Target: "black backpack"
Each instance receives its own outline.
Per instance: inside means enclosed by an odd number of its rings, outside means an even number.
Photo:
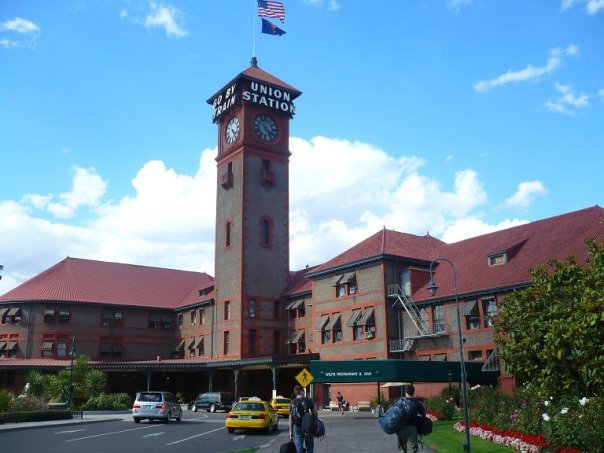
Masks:
[[[295,398],[292,402],[292,406],[291,410],[293,422],[296,426],[302,426],[302,424],[305,414],[309,414],[309,406],[307,398]]]
[[[417,419],[417,429],[418,435],[423,436],[431,434],[432,430],[432,426],[433,424],[431,419],[426,416],[418,416]]]

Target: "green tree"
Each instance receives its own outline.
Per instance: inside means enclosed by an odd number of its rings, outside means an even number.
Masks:
[[[88,364],[88,358],[85,356],[79,356],[74,363],[72,372],[68,366],[57,374],[51,377],[45,392],[50,401],[59,402],[68,402],[70,375],[71,372],[71,381],[73,385],[73,389],[72,398],[74,406],[78,408],[90,398],[104,392],[106,381],[106,376],[103,372],[90,368]]]
[[[586,242],[589,255],[587,263],[579,264],[573,256],[561,261],[555,260],[531,270],[532,284],[529,288],[512,293],[502,302],[495,326],[495,340],[503,346],[502,357],[508,370],[524,382],[529,382],[539,388],[544,395],[557,396],[564,393],[582,396],[600,395],[604,386],[604,288],[604,242],[598,243],[592,240]]]

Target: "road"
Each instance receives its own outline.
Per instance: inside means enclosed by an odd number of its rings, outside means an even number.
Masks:
[[[146,453],[158,451],[180,453],[207,452],[225,453],[251,448],[261,453],[277,453],[281,444],[288,441],[288,419],[279,418],[279,431],[268,434],[259,432],[237,430],[234,434],[229,434],[224,427],[224,413],[189,412],[185,411],[182,422],[173,421],[169,424],[145,421],[136,425],[130,416],[123,416],[124,420],[114,420],[95,423],[64,425],[0,431],[1,453],[84,453]],[[315,452],[397,452],[395,436],[385,435],[379,427],[376,418],[370,414],[348,413],[344,416],[329,412],[319,414],[325,423],[327,431],[325,438],[316,440]],[[423,448],[423,453],[433,452],[428,448]]]

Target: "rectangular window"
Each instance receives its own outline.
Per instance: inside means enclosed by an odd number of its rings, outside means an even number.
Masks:
[[[340,284],[336,286],[336,296],[339,297],[343,297],[347,295],[346,286],[345,284]]]
[[[53,357],[53,351],[54,343],[53,341],[48,339],[44,339],[42,343],[41,354],[42,357],[51,358]]]
[[[254,299],[250,299],[249,302],[249,314],[250,318],[254,318],[256,315],[256,300]]]
[[[402,292],[403,295],[407,296],[411,296],[411,284],[410,273],[409,269],[403,269],[400,273],[400,281]]]
[[[274,319],[280,319],[281,315],[280,305],[280,301],[278,300],[274,300],[273,307],[273,315]]]
[[[56,307],[54,306],[46,305],[44,311],[44,323],[47,324],[51,324],[55,323],[56,320],[55,315]]]
[[[190,318],[191,326],[195,326],[196,324],[196,310],[192,310],[190,313]]]
[[[280,331],[274,331],[273,344],[273,354],[280,354],[281,350],[280,346],[281,344],[281,335]]]
[[[445,332],[444,305],[437,305],[432,307],[433,313],[433,333],[438,333]]]
[[[483,308],[484,323],[484,327],[492,327],[494,318],[497,313],[497,307],[495,298],[488,299],[482,300]]]
[[[149,317],[148,328],[152,329],[156,329],[159,327],[159,323],[160,315],[157,313],[150,313]]]
[[[297,311],[297,316],[300,318],[305,316],[305,305],[303,300],[302,303],[298,306]]]
[[[102,326],[109,327],[119,327],[123,326],[123,311],[103,310],[102,313]]]
[[[203,307],[199,309],[199,313],[200,323],[201,325],[205,325],[206,321],[205,312],[205,307]]]
[[[64,324],[69,323],[70,319],[70,307],[66,306],[59,306],[59,323]]]
[[[482,360],[482,351],[469,351],[468,354],[468,360]]]
[[[201,357],[205,355],[205,342],[204,337],[200,337],[198,340],[198,342],[197,347],[199,352],[199,356]]]
[[[172,315],[166,314],[162,314],[160,318],[161,319],[161,323],[162,329],[168,330],[172,328],[172,319],[173,321]]]
[[[364,326],[362,325],[355,325],[353,329],[353,339],[356,340],[364,339]]]
[[[426,308],[421,308],[420,311],[420,327],[422,328],[423,332],[429,332],[429,316],[428,309]]]
[[[466,329],[471,330],[479,329],[480,325],[479,310],[477,302],[474,300],[472,301],[466,301],[464,306],[462,315],[466,317]]]
[[[229,320],[230,318],[231,313],[230,308],[230,301],[226,300],[228,301],[225,301],[224,310],[224,320]]]
[[[507,254],[505,253],[502,253],[498,254],[492,255],[488,257],[488,262],[489,266],[494,266],[503,264],[507,263]]]
[[[62,340],[57,342],[57,356],[58,358],[62,358],[67,357],[68,344],[67,341]]]
[[[331,331],[329,330],[323,330],[322,333],[322,344],[330,343],[331,341]]]
[[[250,353],[256,353],[256,330],[254,329],[250,329],[249,334],[249,345]]]
[[[178,316],[178,326],[182,328],[184,320],[183,319],[183,313],[178,313],[177,318]]]
[[[223,341],[223,353],[224,355],[228,355],[229,353],[230,333],[227,331],[224,332]]]
[[[230,247],[231,245],[231,222],[229,221],[227,221],[225,227],[225,245],[226,247]]]

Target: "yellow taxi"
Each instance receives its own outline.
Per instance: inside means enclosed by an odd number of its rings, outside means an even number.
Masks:
[[[277,413],[277,414],[281,416],[288,417],[290,412],[291,399],[281,396],[277,396],[271,399],[270,404]]]
[[[262,430],[269,434],[273,430],[278,431],[278,415],[273,409],[269,403],[258,398],[250,398],[244,401],[240,401],[234,404],[230,412],[226,415],[225,426],[228,432],[232,433],[237,429],[255,429]]]

